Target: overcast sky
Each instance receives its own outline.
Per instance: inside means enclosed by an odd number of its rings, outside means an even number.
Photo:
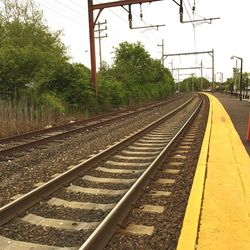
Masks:
[[[209,51],[214,49],[215,53],[215,72],[222,72],[224,75],[224,79],[231,76],[232,72],[232,67],[237,63],[229,58],[233,55],[238,56],[243,58],[243,71],[250,72],[250,64],[248,51],[250,46],[249,23],[249,15],[250,5],[249,1],[243,0],[232,1],[222,0],[184,0],[184,20],[205,18],[220,17],[220,20],[214,20],[212,24],[204,23],[194,26],[190,23],[182,24],[179,21],[179,7],[171,0],[161,0],[163,1],[142,4],[143,21],[140,20],[140,5],[132,5],[133,26],[154,25],[167,25],[158,29],[148,29],[130,30],[128,26],[128,13],[120,7],[105,9],[101,14],[99,20],[101,22],[107,21],[107,32],[103,32],[102,35],[107,33],[108,37],[102,40],[102,58],[111,65],[114,48],[123,41],[134,42],[140,41],[153,58],[161,59],[161,47],[157,46],[164,38],[165,46],[165,54],[201,51]],[[87,0],[34,0],[43,10],[49,27],[53,30],[63,30],[63,35],[62,40],[69,49],[69,54],[74,62],[81,62],[90,68],[90,63],[88,25],[88,11]],[[168,57],[165,61],[165,66],[171,69],[171,61],[173,60],[173,68],[194,67],[200,66],[202,60],[204,68],[211,68],[211,56],[205,54],[197,56],[184,56]],[[200,70],[180,70],[180,80],[186,78],[188,74],[193,73],[200,77]],[[210,80],[211,78],[211,69],[204,69],[202,74]],[[94,4],[97,3],[112,2],[116,0],[94,0]],[[98,42],[96,39],[96,51],[97,63],[99,66]],[[193,15],[191,8],[195,4],[196,10]],[[216,75],[217,80],[221,81],[221,73]],[[177,71],[173,71],[176,78],[177,78]],[[240,66],[240,60],[237,65]]]

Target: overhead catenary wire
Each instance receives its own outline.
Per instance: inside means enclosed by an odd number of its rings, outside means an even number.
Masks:
[[[45,5],[43,1],[42,4],[40,1],[36,0],[35,0],[39,5],[51,12],[53,12],[61,16],[62,16],[68,20],[69,20],[77,24],[82,26],[83,25],[80,21],[69,16],[63,13],[58,11],[53,8],[50,8],[52,7],[46,5],[46,3]]]
[[[69,1],[74,4],[76,7],[85,9],[87,12],[87,8],[86,8],[82,5],[81,5],[78,3],[76,3],[72,0]]]
[[[197,47],[196,34],[196,29],[195,29],[196,27],[194,23],[190,23],[192,24],[193,31],[194,47],[195,52],[197,51]],[[193,18],[192,18],[190,13],[189,12],[187,7],[184,1],[183,0],[184,7],[187,13],[190,20],[191,21],[195,20],[194,19],[194,11],[193,14]],[[195,64],[197,67],[198,63],[198,58],[196,54],[195,56]],[[189,5],[192,10],[192,7],[190,1],[188,0]]]
[[[187,7],[185,3],[185,1],[183,1],[183,4],[186,11],[191,22],[192,20],[192,19],[191,15],[190,15]]]
[[[72,8],[58,0],[54,0],[52,5],[51,1],[49,1],[43,0],[42,2],[47,4],[51,7],[57,11],[61,13],[61,12],[68,16],[77,20],[77,21],[83,18],[81,17],[83,16],[87,17],[87,13],[86,15],[83,11],[82,13],[77,10]],[[73,18],[72,15],[72,14],[74,14]]]
[[[151,42],[151,44],[155,46],[157,43],[161,38],[158,34],[160,33],[154,31],[159,31],[155,29],[157,28],[149,28],[141,31],[140,31],[143,36],[149,41]],[[141,13],[138,13],[138,11],[134,10],[135,16],[137,20],[140,20],[138,21],[145,23],[143,24],[147,26],[152,25],[152,24],[145,21],[146,20],[141,19]],[[150,36],[156,38],[155,41],[153,41],[146,35],[146,31],[150,32],[152,36]]]
[[[123,18],[124,17],[119,16],[116,12],[110,9],[107,10],[112,13],[124,22],[127,23],[128,23],[128,20]],[[154,46],[155,46],[155,45],[157,42],[152,41],[147,35],[141,32],[140,32],[144,38]],[[141,18],[137,16],[139,15],[134,15],[137,17],[135,18],[139,18],[139,19]],[[98,0],[95,2],[100,3],[102,3]],[[110,25],[113,27],[114,27],[112,24]]]
[[[82,13],[77,10],[76,10],[61,2],[57,0],[55,0],[57,3],[66,8],[66,9],[71,11],[75,14],[79,15],[81,18],[83,14],[85,16],[87,17],[87,14],[83,13],[85,12]]]

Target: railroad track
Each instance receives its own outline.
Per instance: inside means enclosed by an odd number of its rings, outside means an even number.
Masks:
[[[117,228],[117,224],[121,223],[131,208],[132,204],[137,200],[143,190],[149,183],[158,166],[166,157],[166,152],[194,117],[202,104],[200,97],[196,96],[162,118],[93,157],[63,173],[46,183],[39,183],[37,188],[8,204],[0,209],[0,249],[26,249],[40,247],[39,249],[54,249],[68,247],[62,249],[82,249],[99,249],[103,248]]]
[[[105,247],[105,250],[128,249],[177,249],[178,239],[180,234],[188,200],[193,181],[193,178],[195,173],[200,150],[203,140],[203,136],[207,123],[207,119],[209,107],[208,99],[203,97],[203,104],[198,114],[194,120],[184,133],[183,132],[171,148],[165,160],[160,164],[156,173],[149,184],[133,207],[112,238]]]
[[[77,133],[100,126],[112,122],[119,119],[123,119],[130,116],[161,106],[166,105],[170,103],[178,100],[184,96],[179,94],[179,96],[172,98],[168,100],[157,103],[149,104],[138,108],[134,110],[116,111],[107,114],[101,115],[84,120],[66,124],[61,125],[50,128],[34,131],[27,133],[11,137],[0,139],[0,160],[9,160],[9,157],[13,155],[18,156],[18,152],[19,153],[28,149],[36,147],[42,144],[48,143],[52,141],[59,140]]]

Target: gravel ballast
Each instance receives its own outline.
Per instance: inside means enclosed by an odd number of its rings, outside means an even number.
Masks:
[[[133,249],[142,250],[146,249],[149,250],[172,250],[176,249],[185,212],[186,207],[194,176],[201,146],[206,125],[206,121],[209,107],[207,98],[205,98],[206,102],[206,106],[201,109],[200,116],[200,121],[198,125],[194,123],[198,128],[199,133],[196,133],[192,144],[188,154],[181,154],[187,156],[187,158],[182,166],[178,167],[176,166],[167,168],[179,169],[181,171],[177,174],[164,174],[161,172],[157,173],[153,180],[157,180],[159,178],[168,178],[175,179],[175,183],[170,185],[164,185],[154,182],[150,184],[123,223],[120,229],[124,229],[131,224],[154,226],[154,230],[152,235],[137,235],[118,230],[108,244],[105,249],[108,250]],[[144,213],[139,210],[142,206],[147,204],[164,206],[164,211],[162,214]],[[151,190],[163,190],[171,192],[171,195],[167,197],[152,197],[149,192]],[[167,159],[162,166],[161,169],[165,169],[169,162],[178,161],[171,158],[175,154],[176,155],[175,151],[181,141],[180,140],[168,155]]]
[[[53,174],[62,173],[67,170],[69,166],[78,164],[82,160],[86,159],[122,139],[144,126],[156,120],[190,98],[190,95],[186,95],[179,100],[162,107],[155,108],[152,110],[137,114],[127,118],[122,118],[118,121],[93,129],[84,132],[70,137],[67,137],[62,141],[50,143],[28,151],[21,157],[16,158],[7,162],[0,162],[0,183],[1,181],[0,191],[1,195],[0,200],[0,207],[11,201],[11,198],[17,194],[24,194],[34,189],[34,185],[39,182],[45,182],[51,179]]]
[[[82,239],[82,243],[90,232],[73,232],[66,230],[42,227],[38,225],[32,225],[26,222],[21,222],[17,223],[15,219],[0,229],[0,234],[12,238],[23,241],[29,241],[34,243],[38,243],[59,246],[75,246],[79,245],[79,240]],[[104,212],[100,210],[94,211],[90,210],[84,212],[78,209],[65,209],[61,206],[55,206],[47,205],[45,199],[38,204],[32,208],[31,208],[29,212],[48,218],[54,218],[70,220],[72,219],[78,221],[100,221],[108,211]],[[81,176],[79,179],[74,181],[68,186],[66,186],[53,194],[54,197],[68,201],[86,202],[90,202],[111,205],[117,202],[121,199],[122,195],[118,194],[114,195],[116,190],[112,190],[107,194],[100,194],[84,193],[74,190],[80,190],[76,189],[74,185],[84,183]],[[189,112],[194,109],[193,105],[188,106],[174,117],[170,118],[168,122],[156,129],[160,133],[166,134],[165,132],[169,133],[168,131],[177,129],[186,117]],[[111,161],[116,157],[114,156],[106,162],[104,162],[97,167],[103,166],[112,167]],[[157,203],[165,203],[164,199],[157,199]],[[121,161],[120,169],[124,169],[123,165],[124,161]],[[98,184],[98,188],[106,188],[102,184]],[[152,216],[146,223],[152,223]],[[123,188],[119,183],[118,185],[118,190]],[[146,166],[140,166],[139,169],[145,169]],[[133,222],[138,222],[137,215]],[[197,102],[197,98],[193,103],[193,104]],[[99,171],[101,177],[103,177],[101,172]],[[72,185],[73,190],[69,189]],[[157,185],[153,184],[152,188]],[[49,197],[45,198],[50,201]],[[131,168],[126,165],[126,168]],[[142,216],[140,220],[144,219]],[[140,164],[139,162],[134,165]],[[150,164],[149,161],[146,165]],[[87,173],[89,176],[90,172]]]

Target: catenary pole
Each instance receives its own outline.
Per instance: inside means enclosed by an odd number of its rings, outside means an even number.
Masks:
[[[95,93],[96,96],[98,96],[98,92],[96,78],[96,59],[95,54],[96,54],[95,50],[95,46],[94,29],[95,26],[94,21],[94,13],[92,9],[93,4],[93,0],[88,0],[88,5],[89,23],[89,32],[90,48],[91,66],[91,82],[93,86]]]

